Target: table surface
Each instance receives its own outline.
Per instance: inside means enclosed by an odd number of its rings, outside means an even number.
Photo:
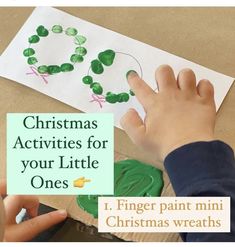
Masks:
[[[235,8],[158,8],[154,7],[138,8],[134,7],[130,8],[124,8],[120,7],[110,8],[97,7],[91,8],[85,7],[64,7],[59,9],[73,15],[146,43],[187,59],[212,69],[230,76],[235,77],[235,48],[234,44],[235,36]],[[79,112],[78,110],[29,88],[4,78],[0,78],[0,154],[0,178],[5,177],[6,147],[6,113],[11,112]],[[21,27],[34,8],[8,8],[0,7],[0,54],[1,54]],[[234,126],[235,118],[235,85],[233,85],[217,114],[217,119],[215,131],[216,138],[226,142],[235,148],[235,130]],[[144,161],[154,163],[162,168],[162,164],[155,163],[154,159],[133,145],[129,139],[123,131],[115,129],[115,151],[125,156],[140,159]],[[167,194],[172,195],[172,189],[171,188]]]

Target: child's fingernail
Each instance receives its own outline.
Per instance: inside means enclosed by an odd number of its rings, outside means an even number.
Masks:
[[[126,77],[127,79],[138,75],[136,71],[134,70],[130,70],[126,73]]]
[[[57,211],[57,212],[60,216],[65,217],[67,216],[67,211],[62,209],[60,210]]]

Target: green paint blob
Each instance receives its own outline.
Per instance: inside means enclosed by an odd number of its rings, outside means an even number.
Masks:
[[[81,35],[77,35],[76,37],[75,35],[74,42],[75,44],[80,45],[84,44],[86,41],[86,37],[85,37]]]
[[[94,195],[81,195],[77,197],[77,204],[85,211],[93,215],[95,217],[93,218],[98,218],[98,196]]]
[[[96,74],[102,74],[104,70],[103,66],[99,60],[98,59],[94,59],[96,60],[91,61],[91,70]]]
[[[62,33],[63,31],[63,30],[62,26],[58,25],[54,25],[52,28],[52,32],[57,33]]]
[[[92,85],[92,89],[93,93],[98,94],[96,95],[101,95],[103,93],[103,89],[101,85],[99,83],[96,82],[91,84]]]
[[[48,67],[46,65],[42,65],[40,66],[39,66],[37,70],[38,70],[39,73],[44,74],[48,72]]]
[[[43,37],[44,37],[48,36],[49,32],[44,26],[40,25],[36,30],[36,31],[38,35],[38,36]]]
[[[74,36],[77,35],[78,32],[77,29],[70,27],[68,28],[67,28],[65,32],[66,34],[66,35],[70,36]]]
[[[86,84],[91,84],[93,81],[92,77],[88,75],[86,77],[85,75],[82,79],[83,83]]]
[[[76,53],[82,56],[85,56],[87,53],[87,51],[85,47],[77,47],[75,50]]]
[[[114,163],[114,197],[151,197],[160,196],[164,185],[162,171],[150,165],[141,162],[136,160],[123,160]],[[91,214],[96,218],[98,217],[98,196],[90,195],[78,195],[77,198],[77,202],[80,207],[87,212]]]
[[[110,50],[107,50],[98,54],[98,58],[102,63],[103,64],[107,66],[111,66],[113,63],[115,56],[115,52],[113,50],[109,49]]]
[[[109,103],[113,104],[118,102],[118,98],[119,98],[117,94],[114,94],[109,92],[109,93],[106,94],[105,100]]]
[[[57,65],[49,65],[47,68],[47,73],[51,75],[54,74],[61,72],[61,70],[59,66]]]
[[[135,96],[135,94],[130,88],[129,92],[131,96]]]
[[[60,67],[62,72],[69,72],[73,70],[74,70],[74,66],[72,64],[68,63],[65,63],[60,66],[62,67]]]
[[[29,65],[32,65],[38,62],[37,58],[35,57],[29,57],[27,61]]]
[[[122,93],[118,94],[118,102],[121,102],[119,103],[124,102],[128,102],[129,98],[129,94],[124,92],[125,93]]]
[[[40,39],[41,38],[37,35],[31,35],[33,36],[29,37],[28,42],[31,43],[38,43]]]
[[[79,63],[83,61],[84,60],[83,56],[77,54],[73,54],[70,59],[71,62],[75,63]]]
[[[27,57],[31,56],[35,54],[35,50],[31,48],[28,48],[24,50],[23,53],[24,56]]]

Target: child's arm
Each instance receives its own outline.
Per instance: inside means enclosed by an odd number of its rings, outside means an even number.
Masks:
[[[231,196],[231,234],[225,233],[186,233],[181,235],[184,241],[235,241],[235,164],[233,151],[229,146],[222,142],[218,141],[214,141],[215,109],[213,86],[208,80],[201,80],[197,86],[194,73],[188,69],[181,71],[176,79],[172,70],[169,66],[165,65],[158,68],[156,72],[156,80],[160,91],[156,94],[136,73],[132,72],[128,75],[128,80],[131,88],[146,111],[146,116],[143,122],[134,108],[130,110],[122,117],[121,124],[134,143],[156,155],[157,158],[163,161],[170,178],[177,196]]]
[[[7,196],[4,200],[4,207],[2,203],[1,194],[6,194],[6,186],[5,182],[0,181],[0,222],[1,226],[0,233],[0,241],[19,242],[31,240],[33,238],[41,232],[62,221],[66,219],[68,213],[64,210],[59,210],[38,216],[37,216],[39,204],[38,198],[34,196]],[[23,207],[27,210],[27,214],[32,218],[19,224],[16,223],[16,217]],[[3,217],[4,208],[5,206],[5,217]],[[2,234],[4,230],[4,235]]]

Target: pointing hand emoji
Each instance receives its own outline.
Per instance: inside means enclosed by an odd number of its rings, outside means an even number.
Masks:
[[[89,179],[85,179],[85,177],[81,177],[77,179],[73,182],[73,185],[74,187],[83,188],[86,182],[91,182],[91,180]]]

